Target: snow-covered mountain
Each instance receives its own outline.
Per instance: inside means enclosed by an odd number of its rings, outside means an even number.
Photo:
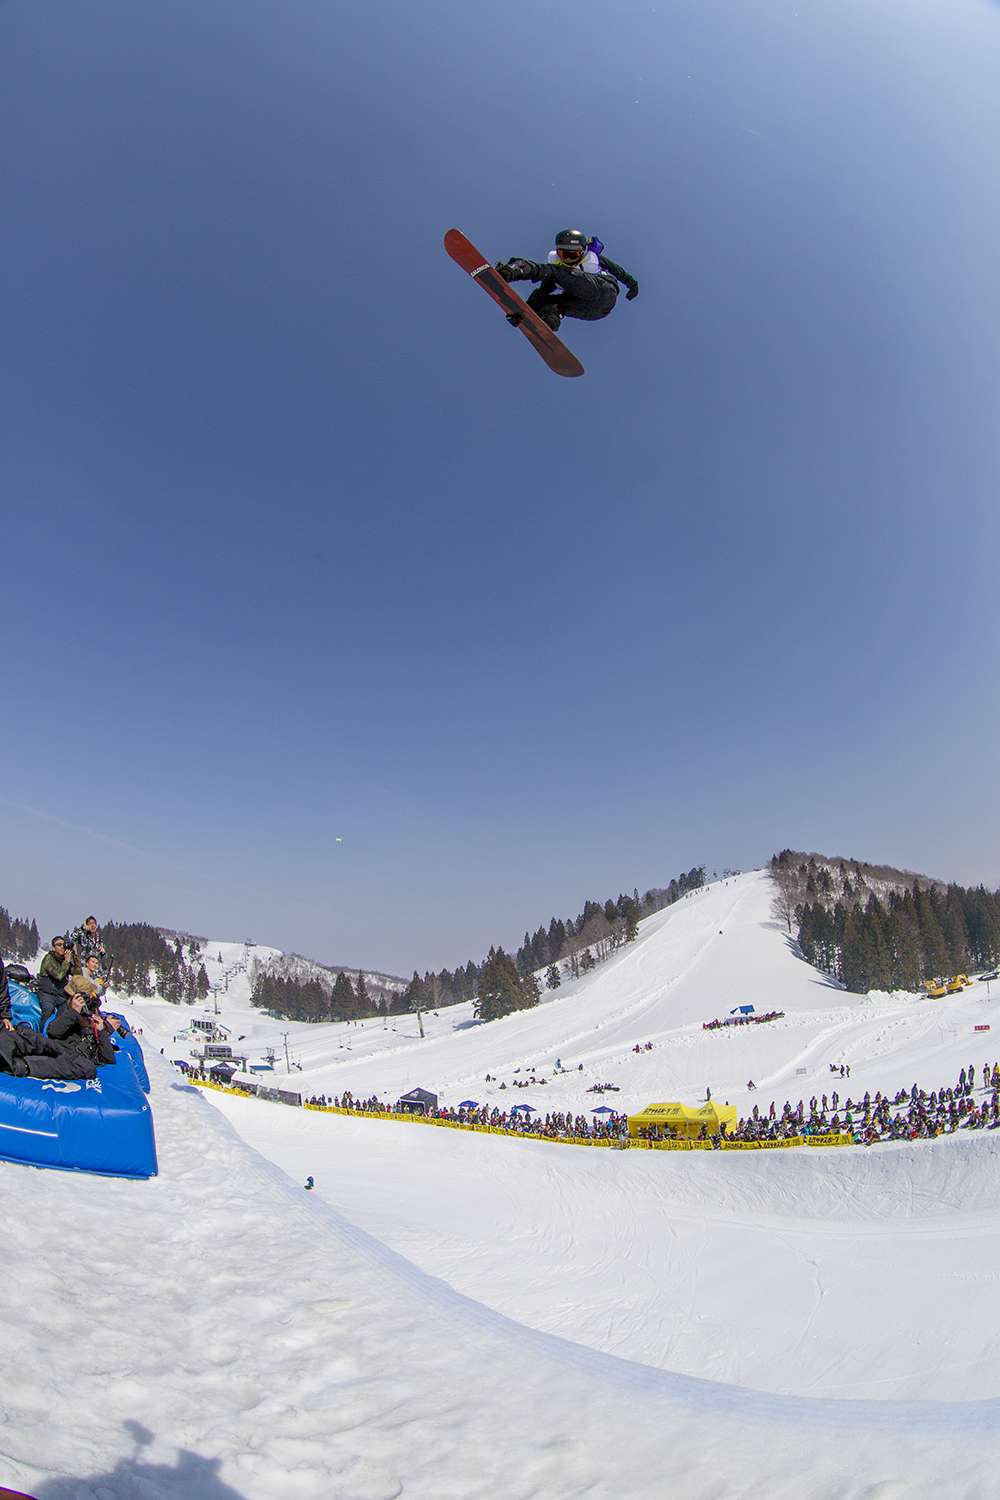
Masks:
[[[990,1313],[1000,1241],[1000,1181],[994,1132],[867,1148],[730,1153],[619,1153],[321,1114],[189,1088],[168,1063],[190,1049],[177,1027],[203,1011],[152,1000],[129,1005],[151,1064],[161,1177],[142,1185],[0,1166],[7,1207],[2,1302],[9,1370],[0,1435],[0,1482],[55,1500],[190,1496],[205,1500],[431,1497],[644,1500],[676,1486],[694,1499],[828,1500],[989,1495],[994,1478],[1000,1371]],[[841,1094],[953,1083],[960,1068],[1000,1057],[989,1031],[997,984],[939,1000],[848,995],[805,964],[770,913],[771,883],[760,873],[716,883],[643,922],[637,941],[530,1011],[482,1026],[465,1006],[417,1018],[313,1027],[273,1021],[251,1009],[243,976],[219,997],[220,1018],[251,1059],[277,1053],[276,1081],[306,1092],[395,1095],[415,1083],[438,1089],[445,1103],[508,1101],[513,1078],[547,1078],[513,1096],[542,1110],[594,1109],[593,1082],[616,1084],[615,1107],[712,1094],[748,1109],[828,1091],[836,1063]],[[702,1024],[745,1004],[786,1014],[768,1025],[703,1031]]]

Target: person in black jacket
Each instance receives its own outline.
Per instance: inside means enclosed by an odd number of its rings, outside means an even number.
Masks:
[[[0,1022],[3,1029],[10,1031],[14,1030],[12,1018],[10,995],[6,973],[2,958],[0,958]]]
[[[96,1009],[90,1009],[92,1002],[86,994],[74,993],[49,1022],[48,1036],[52,1041],[58,1042],[96,1066],[115,1064],[116,1056],[110,1038],[112,1030],[117,1030],[118,1024],[114,1017],[105,1017]]]
[[[603,246],[599,240],[589,239],[580,230],[565,230],[556,235],[555,247],[544,264],[517,258],[497,265],[496,269],[505,281],[530,280],[542,283],[527,298],[527,303],[554,331],[558,331],[562,317],[569,316],[588,321],[600,320],[615,308],[620,283],[627,288],[626,300],[633,300],[638,294],[638,281],[620,266],[603,255]],[[515,314],[508,314],[508,320],[515,326],[522,320]]]
[[[96,1075],[95,1065],[79,1053],[36,1032],[25,1024],[12,1029],[0,1028],[0,1072],[6,1072],[18,1077],[72,1080],[93,1079]]]

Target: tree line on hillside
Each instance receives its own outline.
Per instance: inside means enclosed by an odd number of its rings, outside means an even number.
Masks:
[[[363,972],[353,984],[345,971],[337,972],[329,995],[321,979],[275,975],[262,967],[253,978],[251,1004],[286,1019],[306,1021],[341,1021],[429,1010],[473,1001],[478,1017],[487,1021],[538,1004],[541,989],[534,975],[545,968],[548,989],[558,988],[566,974],[577,978],[637,936],[639,921],[672,904],[706,883],[706,866],[700,865],[670,881],[669,886],[601,902],[587,900],[577,918],[553,919],[526,938],[513,958],[500,946],[492,947],[482,965],[470,960],[463,968],[414,974],[405,991],[393,993],[370,989]],[[110,921],[101,929],[113,987],[145,998],[157,993],[174,1003],[207,999],[210,989],[200,940],[163,932],[145,923],[118,924]],[[0,908],[0,948],[17,959],[33,958],[38,950],[38,926],[13,919]]]
[[[168,937],[149,924],[106,922],[101,930],[112,987],[146,999],[157,993],[174,1004],[207,999],[210,987],[199,940],[178,936]]]
[[[531,936],[529,932],[513,958],[501,946],[493,947],[483,965],[472,962],[454,972],[427,973],[421,978],[416,972],[403,998],[405,1009],[437,1008],[473,1000],[477,1017],[489,1020],[538,1004],[541,989],[533,975],[545,968],[548,989],[560,988],[564,970],[574,978],[590,969],[637,936],[639,922],[705,884],[705,865],[701,865],[671,881],[668,887],[651,889],[640,899],[638,892],[601,903],[587,899],[579,916],[565,920],[554,917]]]
[[[381,993],[370,991],[364,973],[360,971],[353,985],[347,972],[338,971],[331,990],[329,995],[318,978],[303,980],[272,974],[263,969],[255,976],[250,1003],[285,1019],[309,1022],[346,1021],[400,1013],[405,1009],[399,993],[390,999],[386,1008],[380,1003],[384,998]]]
[[[805,868],[777,855],[771,866],[784,905],[778,914],[785,917],[789,889],[798,889],[803,897],[791,911],[804,959],[841,981],[852,992],[915,990],[928,981],[1000,963],[1000,893],[942,883],[881,867],[877,879],[883,891],[872,890],[862,865],[838,878],[835,871]]]
[[[0,907],[0,953],[4,958],[24,963],[32,961],[38,953],[40,944],[38,927],[34,919],[29,922],[23,919],[12,918],[5,908]]]
[[[472,1002],[479,1019],[490,1020],[538,1004],[541,990],[534,973],[545,968],[548,989],[560,987],[564,971],[574,977],[590,969],[637,935],[638,922],[706,884],[705,865],[698,866],[672,880],[667,887],[649,889],[641,899],[638,892],[602,903],[587,900],[579,916],[565,920],[554,918],[532,936],[526,932],[524,943],[513,957],[495,945],[481,965],[471,961],[455,970],[415,972],[404,991],[391,996],[369,994],[360,974],[361,995],[345,973],[339,974],[329,997],[318,981],[258,975],[254,984],[252,1003],[287,1019],[317,1021],[362,1019],[372,1016],[421,1012]]]

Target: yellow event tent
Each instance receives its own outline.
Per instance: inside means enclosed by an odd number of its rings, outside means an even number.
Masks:
[[[630,1138],[695,1140],[700,1136],[703,1124],[709,1137],[718,1134],[723,1123],[728,1134],[734,1133],[739,1122],[736,1107],[712,1102],[698,1108],[692,1108],[676,1101],[675,1103],[651,1103],[640,1112],[627,1118]]]

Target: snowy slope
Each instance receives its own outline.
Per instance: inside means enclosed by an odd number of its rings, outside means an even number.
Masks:
[[[993,1493],[998,1403],[831,1402],[763,1395],[622,1361],[517,1325],[457,1295],[350,1225],[243,1144],[205,1097],[175,1081],[155,1054],[150,1061],[162,1175],[143,1185],[0,1165],[5,1205],[1,1299],[5,1361],[0,1448],[0,1481],[48,1500],[331,1500],[460,1500],[652,1499],[675,1487],[694,1500],[859,1500],[889,1495],[948,1499]],[[780,1323],[784,1307],[774,1298],[771,1319]]]
[[[994,1135],[866,1150],[698,1155],[609,1153],[318,1115],[215,1094],[212,1099],[253,1145],[300,1180],[314,1175],[318,1192],[356,1223],[463,1293],[529,1326],[658,1367],[775,1392],[851,1397],[962,1399],[1000,1393],[1000,1353],[983,1334],[984,1301],[994,1289],[999,1230]],[[841,1097],[918,1082],[929,1088],[956,1080],[959,1069],[1000,1055],[973,1026],[988,1021],[992,1003],[983,984],[950,1000],[867,1000],[845,994],[802,962],[769,914],[770,882],[758,873],[717,884],[644,921],[638,941],[585,978],[556,992],[534,1011],[486,1026],[474,1024],[468,1007],[425,1018],[428,1039],[420,1041],[415,1021],[298,1028],[235,1009],[227,1018],[260,1034],[287,1031],[303,1071],[280,1069],[275,1081],[308,1092],[374,1092],[389,1100],[413,1083],[441,1087],[445,1101],[533,1102],[538,1109],[588,1110],[605,1101],[628,1110],[655,1099],[729,1098],[741,1111],[832,1090],[831,1061],[850,1063],[850,1082],[835,1081]],[[745,1003],[787,1013],[769,1025],[705,1033],[701,1023]],[[531,1064],[550,1082],[522,1090],[502,1089]],[[176,1007],[142,1007],[147,1029],[178,1018]],[[585,1091],[597,1079],[619,1083],[621,1093],[595,1097]],[[651,1039],[653,1052],[630,1050]]]
[[[829,1088],[831,1062],[848,1062],[856,1092],[907,1083],[948,1081],[981,1052],[969,1055],[974,1017],[991,1006],[984,986],[941,1002],[907,999],[873,1003],[845,992],[803,962],[768,910],[773,889],[764,873],[753,873],[709,886],[641,923],[639,939],[585,977],[546,995],[537,1009],[485,1025],[474,1022],[471,1005],[424,1015],[425,1039],[420,1038],[415,1017],[313,1026],[270,1020],[249,1008],[249,992],[220,999],[220,1018],[257,1058],[271,1045],[284,1057],[282,1036],[288,1035],[293,1069],[277,1069],[297,1090],[334,1095],[349,1087],[358,1098],[373,1093],[389,1101],[416,1084],[436,1090],[448,1105],[467,1097],[503,1107],[526,1102],[541,1110],[586,1110],[603,1101],[586,1092],[595,1081],[612,1082],[622,1091],[603,1100],[631,1110],[653,1100],[704,1098],[706,1088],[742,1109]],[[176,1029],[188,1022],[189,1008],[137,1001],[135,1009],[169,1052]],[[701,1024],[746,1004],[785,1011],[785,1020],[766,1025],[705,1033]],[[510,1094],[512,1079],[532,1068],[549,1082]],[[649,1041],[655,1050],[636,1054],[631,1048]],[[751,1078],[758,1088],[751,1099],[745,1086]],[[558,1059],[566,1071],[552,1076]]]

